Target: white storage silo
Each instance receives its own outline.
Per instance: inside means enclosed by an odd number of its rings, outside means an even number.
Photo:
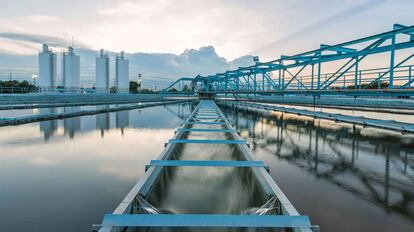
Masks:
[[[116,83],[117,93],[128,93],[129,91],[129,60],[125,59],[123,50],[120,55],[116,57]]]
[[[56,53],[53,53],[51,49],[50,51],[47,44],[43,44],[42,50],[43,51],[39,53],[39,85],[41,89],[42,92],[52,91],[56,86],[56,79],[57,75],[56,62],[57,58]]]
[[[63,82],[65,89],[65,91],[71,92],[75,92],[79,91],[80,87],[80,57],[74,53],[73,48],[69,46],[68,51],[63,53],[62,64],[62,74]]]
[[[104,54],[103,49],[101,49],[99,57],[96,57],[96,92],[99,93],[109,93],[109,60],[108,55]]]

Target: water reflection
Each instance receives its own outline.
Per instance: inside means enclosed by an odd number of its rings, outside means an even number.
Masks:
[[[52,120],[39,122],[39,129],[43,136],[45,141],[47,141],[53,137],[63,135],[59,133],[59,128],[63,128],[64,133],[63,134],[73,139],[80,132],[84,133],[85,132],[99,130],[103,139],[106,131],[108,131],[114,128],[119,129],[121,134],[125,134],[125,129],[129,128],[142,127],[148,128],[167,127],[174,125],[175,122],[184,120],[193,109],[194,105],[182,104],[177,104],[173,105],[167,105],[154,108],[158,111],[152,115],[143,109],[140,109],[128,111],[119,111],[112,113],[104,113],[88,116],[67,118],[60,120]],[[39,114],[59,113],[59,109],[55,108],[39,108]],[[66,113],[71,113],[79,111],[83,109],[75,105],[75,107],[63,107],[62,110]],[[110,108],[112,105],[98,105],[93,107],[98,110]],[[176,117],[171,120],[165,117],[165,112]],[[165,111],[163,114],[159,114],[160,110]],[[151,123],[148,124],[149,120]]]
[[[64,128],[65,134],[68,134],[70,138],[72,138],[74,137],[76,132],[81,130],[81,118],[79,117],[74,117],[72,118],[65,118],[64,121]],[[64,107],[64,113],[73,113],[78,112],[80,111],[80,107]]]
[[[96,117],[96,128],[101,131],[101,136],[103,139],[104,135],[104,132],[110,129],[110,114],[108,113],[103,113],[101,114],[97,114]],[[110,107],[107,105],[100,105],[96,106],[96,108],[97,110],[106,109]]]
[[[40,130],[44,135],[44,139],[47,140],[51,137],[53,137],[53,136],[57,129],[58,128],[57,121],[41,121],[39,124]],[[42,114],[49,114],[56,113],[56,109],[52,108],[40,108],[38,109],[41,115]]]
[[[116,128],[120,128],[121,129],[121,133],[124,134],[124,128],[127,128],[129,125],[129,111],[119,111],[117,112],[116,113]]]
[[[0,231],[14,232],[23,231],[91,231],[91,224],[102,222],[102,216],[113,211],[137,181],[145,172],[144,165],[159,154],[164,147],[164,143],[174,135],[174,128],[179,126],[182,120],[178,115],[187,116],[192,108],[187,104],[172,105],[167,109],[162,106],[129,111],[129,122],[125,125],[123,137],[120,129],[116,128],[116,113],[84,116],[76,118],[70,118],[76,120],[54,120],[0,128]],[[105,130],[105,137],[101,137],[101,130]]]
[[[250,139],[254,152],[269,162],[274,162],[279,169],[272,172],[279,174],[273,178],[282,182],[289,182],[291,177],[301,175],[300,172],[304,171],[317,178],[340,188],[335,190],[349,193],[359,199],[347,199],[344,208],[332,208],[338,216],[350,206],[360,210],[362,218],[367,217],[361,223],[370,228],[378,226],[380,231],[387,231],[385,224],[392,224],[402,231],[409,228],[413,229],[414,215],[414,136],[344,124],[274,112],[233,110],[223,107],[224,112],[241,132],[242,136]],[[336,192],[327,193],[320,190],[326,188],[320,182],[310,188],[308,192],[315,192],[314,202],[323,202],[325,198],[329,198],[328,194],[336,194]],[[382,208],[388,215],[387,220],[399,215],[392,223],[387,223],[385,219],[382,223],[376,222],[376,225],[368,219],[380,214]],[[318,217],[321,213],[313,203],[305,202],[303,206],[311,217]],[[359,202],[360,199],[373,204],[377,207],[375,212],[367,212]],[[306,186],[306,182],[311,182],[310,177],[306,176],[295,180],[297,186]],[[324,228],[335,227],[334,223],[325,220],[321,222],[316,222]],[[298,192],[308,191],[308,189],[292,186],[291,188]],[[288,193],[288,197],[296,197],[299,193]],[[346,201],[339,197],[332,200],[337,202]],[[298,200],[299,204],[294,205],[301,210],[301,200]],[[328,217],[332,219],[336,216],[332,214]],[[326,214],[320,218],[327,218]],[[292,191],[287,187],[287,192]],[[279,162],[287,162],[286,165]],[[352,217],[356,215],[346,215]],[[301,198],[305,198],[302,194]]]

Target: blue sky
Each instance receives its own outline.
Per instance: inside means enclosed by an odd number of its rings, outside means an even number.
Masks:
[[[276,58],[283,54],[292,54],[318,47],[320,43],[336,43],[392,29],[392,23],[410,25],[414,24],[414,1],[410,0],[315,0],[301,1],[297,0],[285,1],[278,0],[244,1],[229,0],[225,1],[211,0],[207,1],[191,0],[184,1],[162,0],[141,0],[131,1],[109,0],[73,0],[69,1],[57,0],[16,0],[10,1],[0,0],[0,52],[6,53],[35,54],[40,49],[39,42],[44,40],[55,43],[57,48],[69,45],[73,35],[76,47],[103,48],[114,51],[162,53],[166,52],[178,54],[189,48],[196,48],[208,45],[214,46],[218,54],[230,60],[248,54],[260,55],[263,61]]]

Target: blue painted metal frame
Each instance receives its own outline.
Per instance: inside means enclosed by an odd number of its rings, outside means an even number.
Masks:
[[[235,94],[239,93],[250,94],[299,94],[303,93],[317,95],[330,94],[329,91],[339,89],[344,90],[335,94],[347,94],[349,87],[353,90],[360,90],[377,84],[380,90],[364,92],[352,91],[352,96],[363,95],[384,95],[383,89],[389,90],[410,88],[413,82],[411,66],[402,66],[414,57],[411,52],[407,57],[397,64],[395,64],[396,51],[409,49],[414,47],[414,26],[406,26],[394,23],[393,30],[359,39],[334,45],[321,44],[321,48],[290,56],[282,56],[278,59],[267,62],[258,62],[254,65],[211,75],[194,77],[192,82],[194,91],[204,93]],[[368,57],[380,53],[390,53],[389,67],[383,69],[374,74],[366,70],[360,70],[359,63]],[[345,62],[337,71],[331,74],[325,74],[321,73],[323,63],[344,60]],[[310,76],[299,76],[308,67],[312,68]],[[414,96],[414,89],[404,92],[404,96]],[[268,73],[278,71],[278,76],[272,79]],[[390,86],[386,88],[380,84],[386,80]],[[404,72],[404,75],[396,76],[397,72]],[[296,68],[300,69],[294,73],[289,71]],[[316,71],[313,65],[317,65]]]
[[[203,128],[180,128],[176,130],[178,131],[187,132],[218,132],[226,133],[231,132],[237,132],[237,130],[233,129],[219,129]]]
[[[189,125],[192,124],[198,124],[213,125],[222,125],[226,123],[222,121],[223,122],[210,122],[196,121],[193,121],[185,123]]]
[[[147,214],[125,214],[121,215],[117,214],[105,214],[102,225],[122,227],[223,227],[244,228],[248,227],[255,228],[312,228],[308,216],[296,216],[274,215],[228,215],[190,214],[157,214],[153,215]]]
[[[294,231],[309,232],[318,226],[311,226],[308,216],[301,216],[292,205],[268,173],[268,167],[264,165],[262,161],[255,161],[246,141],[241,138],[236,132],[237,132],[214,102],[210,101],[202,101],[194,110],[177,131],[173,138],[167,144],[160,156],[146,167],[146,172],[121,203],[112,214],[106,214],[99,230],[101,232],[115,232],[122,231],[128,227],[253,227],[257,227],[294,228]],[[201,215],[195,214],[158,214],[154,215],[142,214],[131,214],[133,211],[133,205],[138,194],[145,197],[161,173],[164,166],[182,166],[184,165],[189,166],[242,167],[251,168],[253,175],[258,178],[259,183],[263,184],[263,191],[269,196],[276,196],[280,204],[282,215],[227,215],[205,214]],[[180,143],[233,144],[240,151],[243,161],[231,160],[210,160],[206,161],[194,160],[171,160],[176,145]],[[210,106],[217,108],[217,115],[222,116],[223,129],[203,128],[190,128],[192,118],[200,109],[209,107]],[[231,140],[201,140],[185,139],[185,132],[192,132],[190,131],[229,132],[231,136]]]
[[[194,117],[194,116],[190,119],[195,120],[221,120],[224,118],[220,116],[212,117]]]
[[[151,160],[149,166],[168,166],[172,167],[183,166],[187,166],[208,167],[265,167],[263,161],[243,161],[223,160]]]
[[[178,139],[174,140],[169,140],[169,143],[176,144],[247,144],[246,140],[206,140],[202,139],[198,140],[192,139]]]

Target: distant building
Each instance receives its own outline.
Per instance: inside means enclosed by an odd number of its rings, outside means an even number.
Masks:
[[[57,73],[56,62],[57,58],[56,53],[53,53],[51,49],[50,51],[47,44],[43,44],[42,50],[43,51],[39,53],[39,85],[41,89],[41,91],[47,92],[52,90],[56,88],[57,78]]]
[[[129,91],[129,60],[125,59],[123,50],[120,55],[116,57],[116,85],[117,93],[128,93]]]
[[[100,51],[100,56],[96,58],[96,92],[99,93],[109,93],[109,87],[110,89],[109,82],[109,59],[108,57],[104,52],[102,48]]]
[[[79,91],[80,87],[80,57],[74,53],[73,48],[69,46],[68,51],[63,53],[62,62],[62,75],[63,83],[65,90],[66,91],[71,92],[75,92]]]

